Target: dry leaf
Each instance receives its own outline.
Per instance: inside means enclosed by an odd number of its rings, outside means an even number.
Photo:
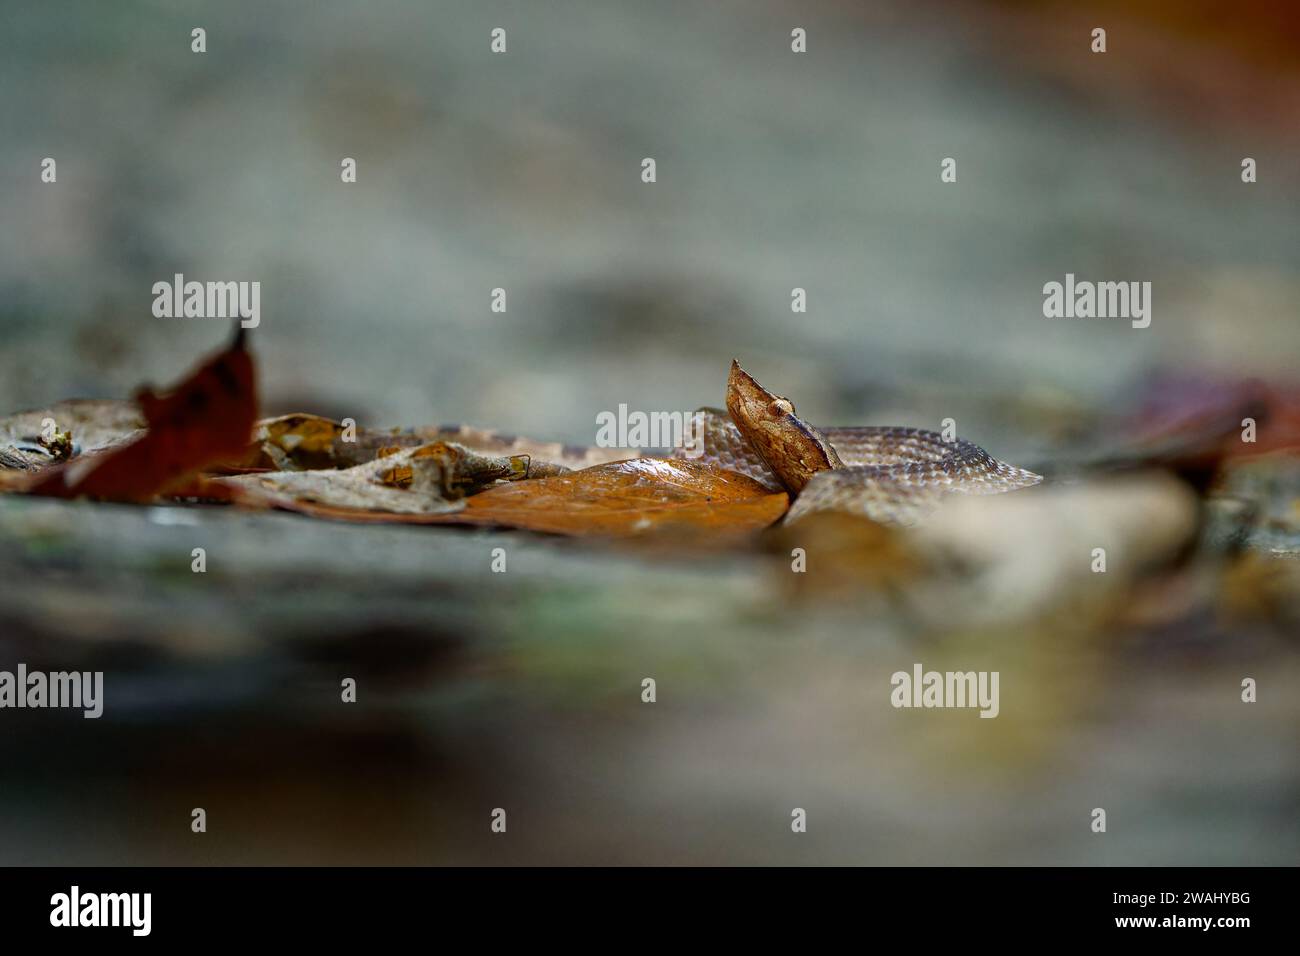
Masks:
[[[232,345],[197,369],[171,392],[161,396],[144,389],[137,397],[148,431],[134,439],[42,472],[39,480],[27,489],[33,494],[66,497],[86,496],[123,501],[142,501],[188,481],[207,465],[241,456],[247,445],[256,416],[257,404],[253,360],[244,346],[243,329]]]
[[[233,489],[236,502],[247,506],[283,508],[318,517],[360,522],[449,523],[508,527],[571,535],[629,535],[667,528],[692,528],[713,531],[752,531],[771,525],[786,510],[785,493],[773,493],[749,478],[698,463],[639,458],[552,477],[522,480],[527,459],[483,456],[448,442],[399,451],[349,469],[234,476],[214,479],[212,483]],[[497,484],[477,494],[480,487]]]
[[[347,467],[361,463],[373,457],[358,450],[356,444],[342,441],[345,429],[342,424],[320,416],[298,413],[260,421],[256,424],[252,447],[242,463],[245,467],[287,471]],[[346,457],[349,452],[355,457]]]
[[[454,523],[509,527],[560,534],[624,536],[671,528],[727,532],[757,531],[779,520],[789,502],[785,492],[774,493],[751,478],[697,462],[641,458],[597,466],[555,477],[530,480],[495,488],[467,500],[464,509],[438,520]]]
[[[296,413],[259,421],[249,453],[227,471],[237,473],[258,469],[286,471],[352,467],[372,460],[386,451],[440,443],[456,444],[478,455],[528,458],[528,477],[544,477],[628,457],[626,450],[594,448],[539,441],[466,426],[454,425],[405,429],[354,426],[349,436],[342,423],[308,413]]]
[[[1219,380],[1189,376],[1159,380],[1150,386],[1136,408],[1106,426],[1107,443],[1119,441],[1118,451],[1106,450],[1099,464],[1130,468],[1138,466],[1161,466],[1173,469],[1203,488],[1222,466],[1269,453],[1300,453],[1300,390],[1295,386],[1274,386],[1255,380]],[[1253,423],[1251,441],[1244,438],[1248,421]]]
[[[118,400],[70,400],[56,403],[48,408],[18,413],[0,419],[0,468],[24,470],[40,470],[61,463],[43,440],[47,421],[53,422],[54,431],[59,434],[70,433],[73,456],[94,454],[139,438],[146,424],[138,406],[133,402]]]
[[[459,499],[497,481],[523,477],[525,460],[482,456],[450,443],[436,443],[399,451],[350,468],[277,472],[212,479],[212,484],[232,489],[236,503],[258,507],[276,507],[317,516],[359,521],[412,521],[462,508]]]

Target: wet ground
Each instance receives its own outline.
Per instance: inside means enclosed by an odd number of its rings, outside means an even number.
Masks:
[[[1195,608],[1171,627],[1118,624],[1114,595],[1071,595],[1050,609],[968,622],[908,609],[868,576],[849,594],[799,589],[781,553],[668,555],[523,534],[343,525],[286,515],[0,499],[6,660],[106,672],[106,715],[92,722],[69,712],[6,712],[3,834],[6,862],[426,862],[1289,863],[1296,859],[1300,658],[1293,631],[1261,622],[1231,630]],[[889,705],[890,673],[919,662],[942,669],[999,669],[1002,712],[991,721],[967,711],[896,710]],[[1165,604],[1186,579],[1153,579],[1137,592]],[[809,811],[809,833],[796,839],[788,827],[792,807]],[[509,811],[509,840],[488,832],[493,808]],[[1240,702],[1241,677],[1259,680],[1259,703]],[[1108,810],[1109,833],[1089,832],[1092,808]],[[207,809],[209,833],[190,833],[190,810]],[[357,703],[340,702],[342,678],[358,680]],[[494,547],[507,549],[507,573],[489,571]],[[207,573],[191,572],[192,548],[207,549]],[[657,702],[641,701],[643,677],[657,680]]]

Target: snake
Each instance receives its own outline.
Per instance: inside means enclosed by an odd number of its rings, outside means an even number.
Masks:
[[[786,492],[791,503],[782,520],[789,524],[821,510],[855,514],[883,524],[910,525],[925,519],[951,495],[991,495],[1023,489],[1043,481],[1039,475],[998,460],[972,442],[916,428],[870,426],[817,428],[800,417],[791,401],[764,388],[733,359],[727,383],[725,409],[698,409],[691,442],[675,448],[640,451],[642,457],[694,459],[702,465],[745,476],[769,492]],[[507,473],[505,480],[544,478],[627,459],[627,449],[540,442],[463,425],[366,431],[351,443],[343,439],[341,423],[299,413],[258,422],[254,445],[269,455],[273,467],[295,470],[352,467],[372,461],[387,450],[447,442],[491,459],[476,484],[486,486]],[[0,469],[11,473],[31,470],[36,459],[52,463],[56,449],[32,435],[0,448]],[[109,420],[114,426],[95,439],[101,443],[137,434],[139,423],[134,413],[125,419],[116,406],[88,408],[84,417]],[[24,436],[47,412],[17,416],[12,424]],[[60,417],[76,419],[78,403],[70,403]],[[63,458],[80,450],[69,445]]]
[[[920,522],[943,503],[945,495],[992,495],[1019,490],[1042,482],[1042,476],[996,459],[974,442],[912,427],[870,426],[816,428],[798,416],[792,402],[767,390],[733,359],[728,379],[725,412],[704,409],[703,460],[746,475],[765,485],[784,489],[793,500],[784,522],[792,523],[814,512],[827,511],[856,514],[883,524],[910,525]]]
[[[726,388],[726,409],[704,408],[697,410],[696,442],[681,448],[644,450],[643,456],[689,459],[746,476],[771,492],[785,491],[792,501],[783,521],[793,523],[813,513],[827,511],[858,515],[883,524],[909,526],[925,520],[951,495],[995,495],[1040,484],[1042,476],[999,460],[971,441],[912,427],[870,426],[816,428],[797,415],[793,402],[764,388],[733,359]],[[446,425],[409,436],[411,441],[452,441],[486,454],[532,456],[530,477],[596,466],[627,458],[626,449],[541,443],[463,425]]]

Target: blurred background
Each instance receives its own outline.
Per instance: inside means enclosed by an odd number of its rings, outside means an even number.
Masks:
[[[733,356],[817,424],[959,425],[962,434],[1016,464],[1040,468],[1100,439],[1162,377],[1293,385],[1300,346],[1300,13],[1288,4],[1184,2],[493,2],[152,3],[5,4],[0,19],[0,413],[173,381],[229,334],[223,322],[153,318],[151,285],[173,277],[261,281],[262,323],[253,333],[266,413],[305,411],[381,426],[464,422],[544,439],[592,443],[597,411],[718,406]],[[1238,480],[1257,522],[1148,486],[1123,501],[1173,501],[1171,517],[1153,531],[1100,503],[1091,526],[1155,541],[1143,572],[1119,569],[1104,587],[1068,576],[994,607],[988,591],[898,589],[870,559],[859,577],[792,590],[786,549],[668,555],[517,534],[331,525],[288,516],[0,499],[0,663],[106,669],[107,715],[0,714],[0,863],[612,862],[767,863],[1295,863],[1300,849],[1300,667],[1296,639],[1297,471],[1284,462]],[[1002,670],[1002,717],[889,708],[888,674],[917,662]],[[1153,283],[1153,321],[1044,319],[1042,285],[1065,276]],[[1240,703],[1240,678],[1266,676],[1258,705]],[[338,704],[340,676],[361,679],[359,704]],[[489,834],[489,811],[510,810],[509,837]],[[495,546],[510,549],[510,573],[487,573]],[[193,546],[208,547],[210,573],[188,572]],[[640,703],[641,677],[659,679],[659,703]],[[1112,814],[1105,837],[1087,829],[1095,806]],[[1094,500],[1067,498],[1051,514],[1062,521]],[[790,834],[793,806],[809,809],[809,833]],[[209,834],[189,833],[194,806],[209,810]],[[958,183],[939,182],[942,158],[957,158]],[[791,288],[807,289],[808,313],[791,314]],[[357,159],[358,182],[340,183],[341,158]],[[207,29],[207,53],[190,52],[190,29]],[[45,156],[58,160],[58,183],[39,182]],[[489,52],[492,28],[507,30],[507,54]],[[658,182],[641,183],[641,158],[656,158]],[[1107,29],[1107,53],[1090,52],[1092,28]],[[808,53],[790,52],[792,28],[806,29]],[[1242,158],[1258,161],[1258,183],[1241,182]],[[490,311],[492,288],[507,289],[508,312]]]

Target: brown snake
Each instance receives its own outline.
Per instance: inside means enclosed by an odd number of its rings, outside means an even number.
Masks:
[[[793,504],[783,520],[790,522],[816,511],[835,511],[861,515],[881,523],[907,525],[918,522],[942,503],[948,494],[977,495],[999,494],[1039,484],[1041,476],[997,460],[975,444],[961,439],[946,441],[940,434],[915,428],[865,426],[817,429],[798,417],[791,402],[768,391],[733,361],[727,385],[727,410],[701,409],[698,446],[641,452],[646,455],[696,460],[747,476],[773,491],[786,490]],[[530,457],[529,478],[627,459],[627,449],[546,444],[457,425],[407,436],[411,442],[452,441],[488,455],[524,455]]]
[[[727,415],[706,410],[703,460],[749,476],[769,486],[784,488],[794,501],[785,521],[792,521],[811,512],[829,510],[859,514],[887,524],[913,524],[940,504],[945,494],[990,495],[1039,484],[1041,476],[997,460],[975,444],[961,439],[946,442],[939,434],[919,429],[892,427],[850,427],[818,429],[800,419],[789,401],[768,391],[733,361],[727,386]],[[686,456],[680,449],[674,457]]]

